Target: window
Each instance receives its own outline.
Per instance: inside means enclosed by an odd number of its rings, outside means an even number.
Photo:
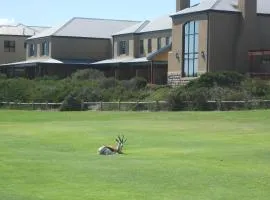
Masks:
[[[169,45],[171,41],[171,37],[166,37],[166,45]]]
[[[41,48],[41,55],[44,56],[48,56],[49,54],[49,43],[50,42],[46,41],[42,43]]]
[[[29,56],[31,57],[32,56],[36,56],[36,45],[34,44],[30,44],[29,47]]]
[[[15,41],[4,41],[4,52],[15,52]]]
[[[148,39],[148,53],[151,53],[152,51],[152,40],[150,39]]]
[[[161,38],[159,38],[161,37],[157,38],[157,49],[160,49],[161,47]]]
[[[128,45],[127,41],[120,41],[119,44],[119,55],[123,55],[124,54],[128,55]]]
[[[144,40],[140,40],[140,55],[144,55]]]
[[[184,25],[184,39],[183,37],[184,43],[184,61],[183,66],[184,64],[183,72],[183,76],[188,77],[195,77],[197,76],[198,68],[198,57],[199,37],[199,30],[198,25],[199,27],[199,22],[197,21],[190,21]]]

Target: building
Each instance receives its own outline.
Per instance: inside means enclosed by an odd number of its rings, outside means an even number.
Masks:
[[[14,76],[17,71],[23,71],[25,77],[32,78],[39,76],[50,75],[48,76],[55,75],[61,77],[65,77],[79,69],[89,68],[92,63],[101,60],[107,59],[112,57],[112,34],[138,23],[137,21],[102,19],[82,18],[75,17],[63,24],[43,31],[26,39],[26,49],[25,53],[26,57],[23,62],[15,62],[0,66],[5,69],[10,76]]]
[[[16,25],[0,25],[0,64],[6,64],[8,63],[21,61],[25,60],[26,50],[26,45],[25,40],[30,37],[48,28],[49,27],[28,26],[22,24],[18,24]]]
[[[165,15],[150,21],[147,20],[136,24],[121,31],[113,34],[113,58],[94,63],[96,67],[107,71],[108,76],[113,76],[119,79],[129,79],[136,76],[144,77],[148,82],[160,84],[167,84],[168,58],[168,53],[171,48],[171,33],[172,21],[169,15]]]
[[[177,84],[198,76],[206,72],[229,71],[236,71],[241,73],[258,74],[266,74],[270,73],[270,59],[269,55],[270,45],[270,0],[202,0],[201,3],[190,7],[190,0],[176,0],[176,13],[171,15],[173,21],[172,34],[172,49],[169,53],[168,76],[168,80],[169,84]]]
[[[46,30],[27,39],[25,48],[26,61],[9,63],[13,62],[6,59],[7,64],[0,66],[7,73],[13,75],[16,70],[23,69],[26,77],[32,78],[36,76],[51,75],[57,75],[64,78],[78,69],[91,67],[104,71],[106,76],[113,76],[118,79],[127,79],[137,76],[145,77],[150,83],[175,85],[194,79],[207,72],[234,71],[255,76],[262,75],[270,77],[270,0],[201,0],[201,3],[191,6],[189,0],[176,0],[176,12],[170,15],[163,16],[153,20],[140,22],[136,21],[78,18],[74,18],[63,25]],[[6,51],[14,51],[13,43],[6,42]]]

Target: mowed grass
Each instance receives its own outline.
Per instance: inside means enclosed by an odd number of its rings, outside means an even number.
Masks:
[[[187,112],[171,113],[163,112],[159,113],[79,112],[62,113],[58,112],[4,111],[0,111],[0,200],[84,200],[88,199],[99,200],[117,200],[121,199],[136,200],[180,200],[197,200],[227,200],[231,199],[236,200],[270,200],[270,111],[220,112]],[[97,156],[97,148],[103,144],[114,144],[114,138],[119,134],[124,134],[128,139],[124,155],[108,156]]]

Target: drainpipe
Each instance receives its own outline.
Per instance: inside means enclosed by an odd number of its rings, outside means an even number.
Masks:
[[[151,76],[151,84],[153,84],[153,61],[151,61],[151,74],[150,72]]]
[[[207,65],[206,63],[207,67],[207,72],[209,72],[209,56],[210,58],[209,54],[210,56],[209,52],[210,46],[209,48],[210,44],[209,46],[210,41],[209,43],[210,39],[210,17],[208,12],[207,15],[207,21],[208,19],[207,28]]]

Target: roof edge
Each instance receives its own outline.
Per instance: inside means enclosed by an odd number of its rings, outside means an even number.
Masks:
[[[172,43],[171,41],[169,44],[151,53],[146,57],[148,59],[146,60],[151,60],[156,56],[159,54],[171,49]]]
[[[212,12],[225,13],[230,13],[239,14],[242,12],[238,11],[233,11],[221,10],[211,9],[207,9],[205,10],[194,12],[187,13],[181,14],[174,14],[169,16],[172,18],[177,18],[183,16],[190,15],[199,14]]]
[[[138,33],[150,23],[150,21],[149,20],[145,20],[141,25],[134,33]]]
[[[72,18],[65,23],[59,28],[54,32],[51,34],[50,35],[50,36],[54,36],[55,35],[60,31],[62,30],[69,24],[74,20],[77,18],[75,17]]]

